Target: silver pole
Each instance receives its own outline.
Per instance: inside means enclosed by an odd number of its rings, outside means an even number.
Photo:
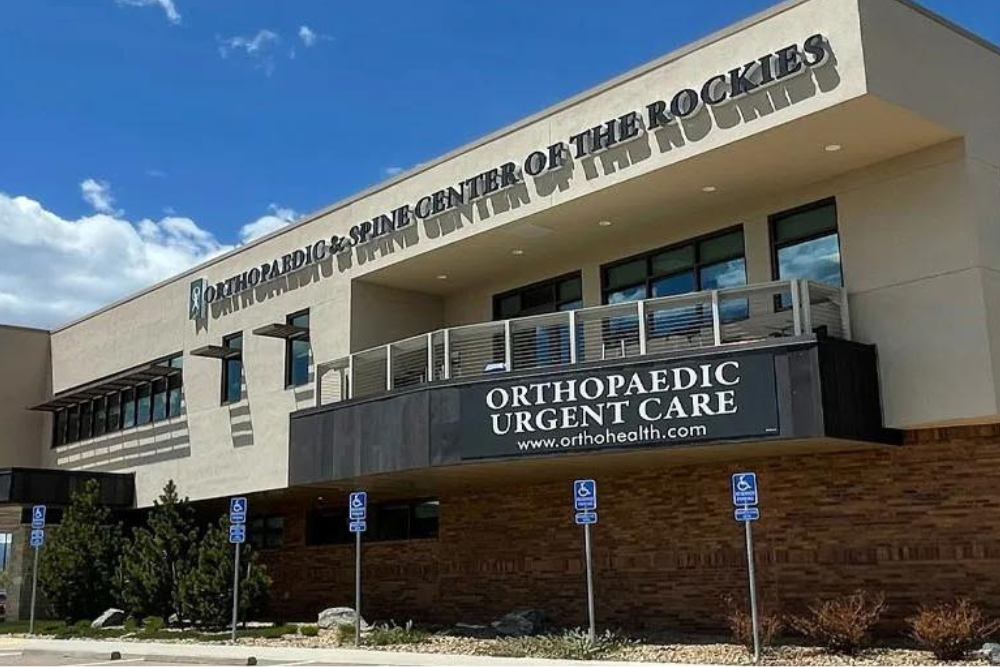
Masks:
[[[361,621],[361,532],[356,532],[355,583],[355,646],[360,647]]]
[[[240,543],[236,543],[233,584],[233,599],[232,622],[232,629],[231,638],[234,643],[236,640],[236,632],[238,617],[238,608],[239,594],[238,587],[239,581]]]
[[[755,664],[759,661],[760,653],[759,628],[757,607],[755,574],[753,548],[752,536],[751,521],[744,521],[745,528],[749,583],[749,589],[752,623],[754,659]]]
[[[34,546],[33,570],[31,603],[29,629],[29,634],[34,634],[35,620],[35,611],[36,599],[38,566],[39,546]]]
[[[585,549],[587,586],[589,625],[589,640],[591,644],[595,644],[596,638],[595,609],[594,602],[593,579],[592,568],[591,541],[590,524],[584,524]]]

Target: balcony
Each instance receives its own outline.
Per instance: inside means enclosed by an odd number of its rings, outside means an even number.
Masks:
[[[563,370],[574,365],[679,352],[723,348],[779,339],[792,339],[811,334],[849,340],[851,329],[845,289],[807,281],[789,280],[586,308],[578,310],[446,328],[358,352],[342,358],[316,364],[316,406],[320,406],[412,388],[434,382],[470,380],[479,377],[542,369]]]

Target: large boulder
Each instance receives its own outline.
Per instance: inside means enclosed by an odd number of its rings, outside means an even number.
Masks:
[[[96,619],[92,622],[91,627],[95,629],[100,629],[110,627],[123,625],[126,617],[125,613],[122,609],[109,608]]]
[[[544,613],[536,609],[524,609],[511,612],[491,624],[497,634],[503,636],[519,637],[539,634],[542,632],[545,618]]]
[[[356,615],[355,609],[348,607],[333,607],[325,609],[319,614],[317,624],[320,629],[332,629],[343,624],[355,625]],[[362,630],[367,630],[369,627],[362,616],[361,623]]]
[[[985,643],[978,653],[992,665],[1000,665],[1000,644],[994,643]]]

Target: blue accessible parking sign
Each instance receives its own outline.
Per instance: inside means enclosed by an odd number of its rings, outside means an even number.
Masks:
[[[32,509],[31,527],[34,529],[39,529],[45,527],[47,508],[45,505],[35,505]]]
[[[230,500],[230,523],[235,524],[241,524],[245,522],[247,513],[248,505],[247,499],[244,497],[232,497]]]
[[[732,477],[732,498],[734,506],[741,507],[750,506],[754,506],[758,504],[757,482],[755,473],[751,472],[736,473]]]
[[[351,521],[349,525],[350,532],[355,533],[360,533],[365,532],[367,528],[366,521],[362,520],[357,521]]]
[[[574,507],[577,512],[589,512],[597,509],[597,501],[596,482],[592,479],[582,479],[574,481]]]
[[[760,517],[760,510],[756,507],[741,507],[734,510],[734,517],[736,521],[757,521]]]
[[[585,525],[596,524],[598,520],[598,516],[596,512],[586,511],[575,513],[575,523],[578,525]]]
[[[30,536],[30,545],[33,547],[40,547],[44,542],[44,529],[32,529]]]
[[[366,519],[367,501],[367,493],[363,491],[357,491],[351,493],[349,497],[349,517],[352,522],[357,522]],[[351,531],[354,532],[364,532],[363,529],[360,531]]]
[[[235,544],[241,544],[245,542],[246,534],[246,528],[245,524],[234,524],[229,527],[229,542]]]

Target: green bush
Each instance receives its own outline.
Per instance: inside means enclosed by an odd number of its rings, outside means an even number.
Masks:
[[[193,565],[198,533],[194,523],[193,511],[186,499],[180,500],[174,482],[170,480],[148,514],[146,525],[136,529],[125,545],[119,566],[118,579],[122,603],[126,610],[140,617],[153,615],[168,618],[179,611],[179,583],[187,574]]]
[[[237,631],[237,637],[268,638],[280,638],[286,635],[296,634],[298,630],[294,625],[286,624],[276,624],[269,627],[260,627],[241,629]]]
[[[916,615],[906,620],[911,629],[911,637],[922,647],[932,652],[940,661],[961,660],[972,650],[1000,629],[1000,622],[988,619],[976,605],[965,599],[960,599],[954,602],[942,604],[932,607],[922,606]]]
[[[194,565],[179,582],[180,616],[198,625],[209,628],[223,628],[230,624],[232,611],[233,547],[228,540],[228,517],[220,517],[219,522],[207,530],[198,548]],[[239,616],[244,619],[259,614],[266,604],[271,580],[251,547],[245,544],[241,550],[241,564],[239,602]]]
[[[609,630],[597,635],[594,642],[590,642],[588,632],[581,629],[571,629],[560,634],[502,638],[498,639],[489,653],[503,657],[525,657],[547,659],[576,660],[586,660],[609,659],[635,642],[616,632]]]
[[[424,642],[430,636],[429,632],[413,629],[412,622],[408,622],[403,628],[394,624],[378,626],[372,629],[370,633],[365,636],[365,643],[368,645],[378,646],[400,644],[412,644]]]
[[[130,634],[137,632],[139,630],[139,626],[137,621],[135,617],[130,616],[125,619],[123,626],[126,632]]]
[[[46,544],[41,548],[38,576],[42,591],[58,617],[72,621],[95,618],[114,604],[115,578],[122,541],[120,525],[113,523],[110,511],[99,505],[99,486],[96,480],[87,480],[74,494],[60,524],[52,530]]]
[[[160,633],[159,632],[164,629],[165,623],[162,617],[156,616],[148,616],[143,621],[143,633],[152,634]]]
[[[304,636],[309,637],[314,637],[318,636],[319,632],[319,628],[314,625],[303,625],[299,627],[299,633]]]
[[[335,641],[339,644],[353,643],[356,635],[354,623],[339,623],[335,629]]]

